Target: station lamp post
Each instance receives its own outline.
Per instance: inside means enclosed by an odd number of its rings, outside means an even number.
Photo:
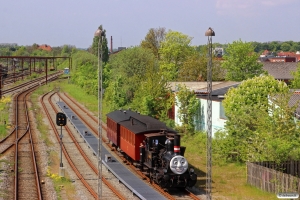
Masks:
[[[212,198],[211,194],[212,182],[212,171],[211,173],[212,165],[212,93],[212,43],[212,36],[215,36],[215,32],[210,28],[205,32],[205,36],[209,37],[208,38],[208,54],[207,75],[207,160],[206,167],[207,165],[206,182],[206,191],[207,199],[211,200]]]
[[[103,31],[98,28],[95,33],[94,36],[97,37],[95,36],[99,37],[98,44],[98,199],[101,199],[102,197],[102,151],[101,152],[102,144],[102,99],[103,93],[102,82],[102,44],[104,33]]]

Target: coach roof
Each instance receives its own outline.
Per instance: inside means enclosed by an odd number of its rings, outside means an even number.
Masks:
[[[139,113],[131,111],[132,110],[118,110],[107,114],[107,117],[126,128],[132,132],[136,134],[141,133],[145,133],[155,131],[166,130],[169,132],[177,132],[166,126],[166,124],[156,119],[149,116],[139,114]]]

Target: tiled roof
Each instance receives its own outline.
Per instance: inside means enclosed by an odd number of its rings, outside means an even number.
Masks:
[[[263,64],[263,69],[265,70],[272,76],[276,79],[279,80],[288,80],[293,79],[293,77],[291,73],[292,72],[296,71],[297,67],[297,63],[295,62],[284,62],[276,63],[270,62],[266,62],[264,63]]]
[[[294,91],[294,92],[289,101],[289,106],[291,106],[291,107],[297,104],[298,104],[296,111],[297,115],[299,115],[298,118],[300,117],[300,103],[299,105],[300,101],[300,91],[298,90],[299,91]]]

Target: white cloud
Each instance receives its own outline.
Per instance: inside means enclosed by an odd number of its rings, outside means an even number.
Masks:
[[[217,13],[220,15],[232,15],[251,16],[255,15],[258,16],[256,12],[257,8],[262,8],[272,6],[278,6],[282,5],[291,4],[298,2],[300,0],[215,0],[216,2],[215,6],[216,6]]]
[[[260,2],[262,3],[260,4],[267,6],[276,6],[280,5],[293,3],[297,1],[295,0],[264,0]]]

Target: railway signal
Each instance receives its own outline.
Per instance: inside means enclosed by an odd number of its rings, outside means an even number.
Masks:
[[[66,115],[64,113],[60,112],[58,112],[56,116],[56,124],[61,127],[60,142],[61,150],[60,155],[61,153],[60,158],[61,156],[59,175],[63,177],[64,177],[64,169],[62,161],[62,136],[63,138],[62,131],[62,126],[65,126],[67,123]]]
[[[66,115],[64,113],[58,112],[56,116],[56,124],[59,126],[65,126],[67,122],[66,117]]]

